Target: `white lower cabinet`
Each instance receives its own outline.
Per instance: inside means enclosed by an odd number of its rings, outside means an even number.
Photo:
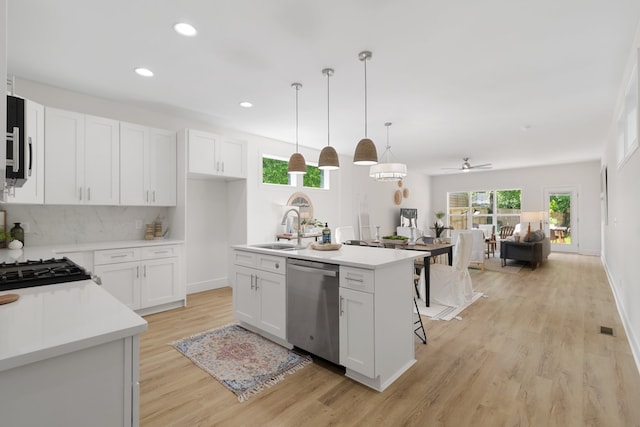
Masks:
[[[374,352],[374,298],[373,294],[340,287],[340,294],[340,364],[345,367],[351,369],[369,377],[375,377]]]
[[[232,272],[234,314],[237,320],[245,323],[278,338],[286,340],[286,258],[241,251],[234,251],[234,264]]]
[[[167,304],[186,300],[185,291],[179,280],[179,247],[175,245],[139,247],[96,251],[94,255],[95,273],[100,279],[103,287],[131,309],[137,310],[157,308]],[[150,312],[155,310],[146,310]]]

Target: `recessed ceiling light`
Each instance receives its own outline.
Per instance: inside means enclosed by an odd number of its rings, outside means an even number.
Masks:
[[[197,30],[191,25],[187,23],[176,23],[173,28],[178,33],[185,36],[194,36],[197,34]]]
[[[529,131],[532,127],[531,125],[526,124],[521,127],[522,131],[526,131],[525,132]]]
[[[239,103],[240,106],[244,108],[250,108],[254,105],[250,102],[246,101],[243,101]]]
[[[152,71],[146,68],[140,67],[136,68],[135,67],[135,71],[138,75],[146,77],[151,77],[155,74]]]

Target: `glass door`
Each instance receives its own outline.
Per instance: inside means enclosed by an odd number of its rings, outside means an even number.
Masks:
[[[548,211],[549,233],[552,251],[567,252],[577,252],[578,244],[578,232],[577,227],[578,223],[576,215],[577,209],[577,191],[573,188],[563,188],[559,189],[545,189],[545,203]]]

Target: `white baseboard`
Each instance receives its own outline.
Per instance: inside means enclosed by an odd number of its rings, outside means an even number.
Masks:
[[[228,279],[226,277],[222,278],[190,283],[187,284],[187,295],[191,294],[205,291],[215,289],[217,289],[228,286]]]
[[[608,266],[604,257],[601,257],[605,272],[616,303],[616,306],[622,322],[638,371],[640,374],[640,341],[634,332],[626,312],[620,300],[615,283],[610,273]]]

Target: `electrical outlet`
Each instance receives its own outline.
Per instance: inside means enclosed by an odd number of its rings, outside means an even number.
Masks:
[[[142,229],[142,220],[135,220],[135,226],[136,230]]]
[[[26,233],[30,233],[30,224],[28,223],[21,223],[21,227],[23,228],[25,234]]]

